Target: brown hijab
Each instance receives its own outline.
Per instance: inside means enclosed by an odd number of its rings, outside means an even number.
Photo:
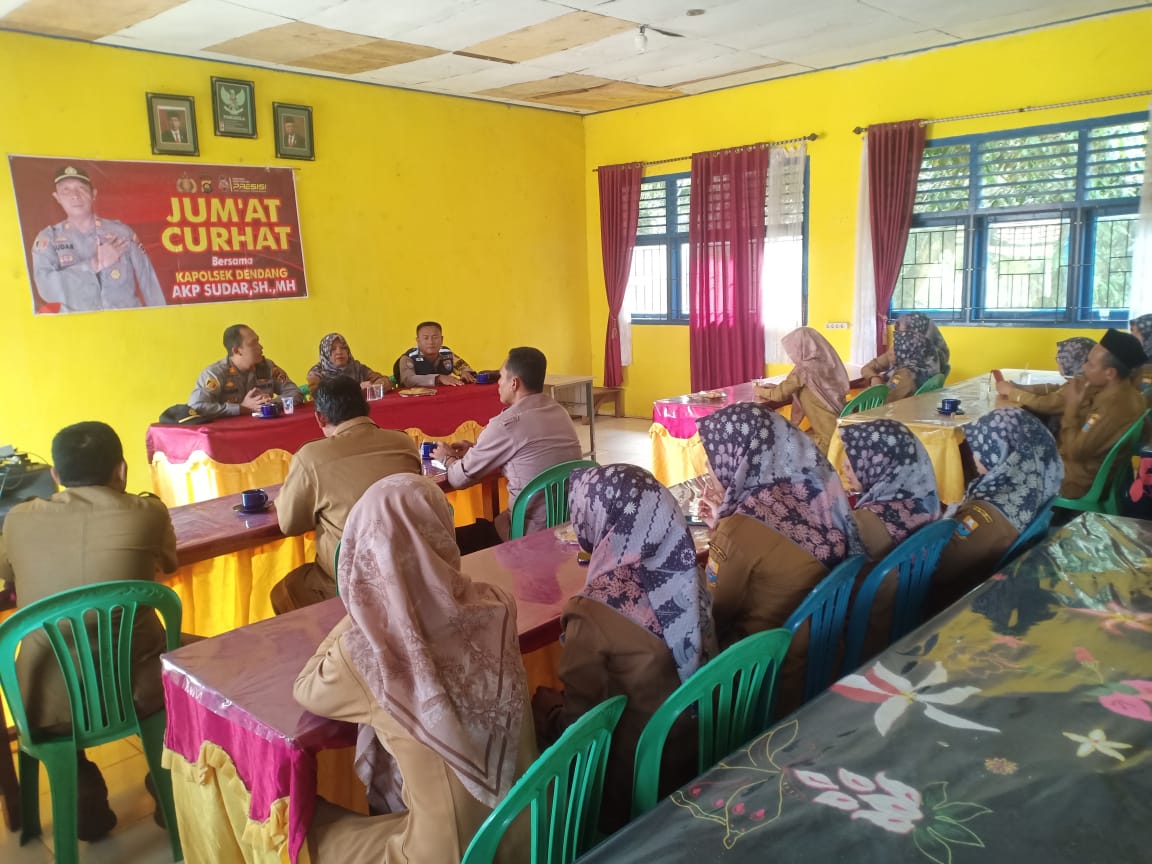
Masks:
[[[473,581],[461,573],[450,508],[436,484],[420,475],[392,475],[371,486],[351,511],[344,530],[337,576],[341,594],[354,624],[342,637],[351,659],[379,704],[411,735],[441,756],[476,800],[492,808],[502,800],[516,778],[515,765],[527,693],[526,677],[519,651],[515,600],[500,588]]]
[[[842,361],[830,343],[816,330],[810,327],[799,327],[782,338],[781,343],[795,366],[794,372],[806,388],[811,389],[832,412],[838,415],[844,407],[846,396],[850,389],[850,379]],[[797,399],[793,401],[792,422],[797,426],[804,415]]]

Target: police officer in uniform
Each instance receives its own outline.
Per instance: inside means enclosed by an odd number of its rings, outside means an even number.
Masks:
[[[245,325],[236,323],[224,331],[223,342],[227,352],[227,357],[212,364],[202,372],[188,401],[189,408],[199,415],[211,418],[240,415],[242,410],[259,411],[261,405],[271,401],[274,396],[292,397],[299,402],[304,401],[300,390],[274,362],[265,357],[257,333]]]
[[[64,211],[66,219],[42,230],[35,239],[32,252],[34,281],[41,299],[48,304],[59,304],[59,311],[65,313],[166,305],[166,299],[154,269],[134,231],[122,222],[95,216],[93,209],[96,192],[87,173],[71,165],[56,171],[54,198]]]
[[[438,322],[427,321],[419,324],[416,331],[417,345],[401,356],[394,365],[393,374],[403,387],[444,385],[455,386],[476,382],[475,372],[469,364],[443,344],[442,328]]]

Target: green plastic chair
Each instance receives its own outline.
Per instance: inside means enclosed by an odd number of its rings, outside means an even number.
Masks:
[[[162,710],[142,719],[137,717],[132,694],[131,646],[133,626],[139,606],[157,609],[165,621],[167,651],[179,647],[182,609],[178,595],[165,585],[139,580],[123,580],[83,586],[43,599],[19,610],[0,625],[0,684],[18,730],[22,820],[21,845],[40,835],[39,794],[39,767],[43,762],[50,784],[55,861],[72,864],[78,860],[77,815],[77,751],[138,734],[166,822],[174,861],[183,859],[169,772],[160,765],[167,712]],[[15,656],[20,642],[35,631],[44,631],[60,666],[71,705],[72,734],[66,737],[36,738],[31,731],[16,676]],[[73,639],[73,633],[90,633],[92,638]]]
[[[1131,477],[1123,478],[1123,466],[1130,461],[1140,446],[1144,424],[1150,412],[1146,410],[1132,425],[1113,446],[1103,461],[1088,492],[1082,497],[1074,499],[1056,497],[1051,506],[1065,509],[1114,515],[1120,515],[1125,491],[1131,481]]]
[[[625,709],[626,696],[616,696],[601,703],[586,713],[564,732],[558,740],[542,754],[513,786],[506,797],[480,826],[464,854],[461,864],[487,864],[494,861],[502,839],[508,828],[523,811],[530,808],[532,839],[531,864],[570,864],[593,844],[598,819],[603,782],[612,733]]]
[[[784,627],[793,634],[808,620],[809,638],[806,659],[806,670],[803,701],[806,702],[823,692],[839,675],[838,663],[846,630],[849,605],[857,577],[867,560],[864,555],[856,555],[843,560],[812,590],[785,622]]]
[[[839,416],[845,417],[857,412],[869,410],[879,407],[885,403],[889,392],[889,386],[882,384],[869,387],[861,392],[848,403],[844,407]]]
[[[942,389],[947,376],[943,373],[939,373],[924,381],[916,391],[914,395],[918,395],[935,391]]]
[[[667,698],[649,720],[638,741],[636,752],[632,806],[632,819],[655,807],[658,801],[661,760],[667,736],[678,718],[692,708],[698,720],[698,769],[701,773],[766,728],[776,679],[792,638],[791,631],[781,628],[753,634],[736,643],[699,669]]]
[[[545,495],[547,514],[547,527],[553,527],[567,521],[569,517],[568,476],[574,471],[581,468],[598,467],[598,463],[590,460],[574,460],[558,464],[542,472],[527,483],[518,495],[511,510],[510,538],[515,539],[524,536],[527,507],[532,497],[542,491]]]

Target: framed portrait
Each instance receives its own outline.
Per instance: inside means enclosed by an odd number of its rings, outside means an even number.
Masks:
[[[216,136],[251,138],[256,138],[256,118],[253,82],[241,80],[221,78],[211,77],[214,132]]]
[[[273,103],[273,116],[276,156],[282,158],[314,160],[315,156],[312,115],[312,110],[309,106],[294,105],[282,103]]]
[[[199,156],[193,97],[167,94],[146,93],[152,153],[159,154]]]

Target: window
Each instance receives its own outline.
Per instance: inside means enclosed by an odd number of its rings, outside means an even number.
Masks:
[[[688,235],[690,174],[683,173],[645,179],[641,186],[638,228],[627,291],[632,312],[634,322],[688,323]]]
[[[643,181],[640,196],[638,228],[626,295],[632,321],[638,323],[689,323],[688,273],[688,241],[691,182],[689,172],[647,178]],[[779,313],[794,313],[797,327],[806,317],[807,207],[805,191],[807,184],[807,159],[783,160],[785,167],[774,174],[770,171],[766,196],[766,240],[764,254],[765,285],[779,291],[782,282],[799,284],[794,303],[786,303],[787,309],[776,308]],[[776,186],[777,211],[772,212],[768,205]]]
[[[928,142],[921,167],[908,246],[892,300],[891,315],[922,310],[939,320],[958,323],[1087,324],[1127,320],[1134,240],[1148,136],[1147,115],[1135,114],[1079,122]]]

